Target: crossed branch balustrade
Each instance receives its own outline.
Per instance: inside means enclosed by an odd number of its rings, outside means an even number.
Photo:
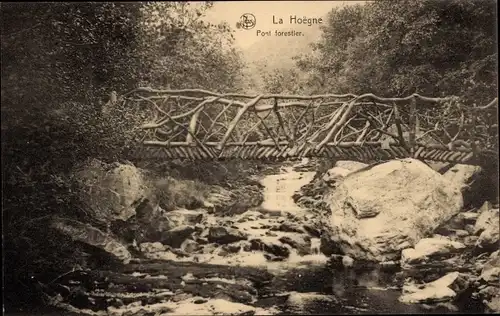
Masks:
[[[486,155],[498,155],[497,99],[482,107],[473,107],[461,104],[458,97],[435,98],[415,94],[401,98],[385,98],[370,94],[357,95],[349,94],[331,94],[304,96],[296,95],[264,95],[222,94],[196,89],[174,90],[160,90],[149,88],[138,88],[124,95],[126,106],[134,106],[143,109],[147,122],[141,126],[143,133],[141,141],[145,146],[156,148],[168,159],[223,159],[236,158],[247,159],[321,157],[367,161],[412,157],[420,159],[461,163],[475,163],[475,158]]]

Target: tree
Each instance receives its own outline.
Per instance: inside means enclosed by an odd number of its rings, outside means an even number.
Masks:
[[[67,271],[75,264],[85,265],[85,259],[79,247],[55,234],[47,226],[49,217],[56,215],[89,221],[73,182],[72,170],[89,159],[95,158],[109,162],[127,159],[131,149],[138,145],[134,129],[144,123],[144,113],[138,108],[126,108],[121,97],[124,93],[141,85],[178,88],[193,87],[224,90],[237,85],[240,58],[232,48],[226,49],[225,43],[231,39],[231,33],[227,25],[211,25],[201,20],[204,10],[210,9],[210,3],[194,9],[190,3],[156,3],[140,2],[134,3],[94,2],[64,3],[2,3],[1,10],[2,35],[2,66],[1,79],[2,122],[3,194],[4,250],[6,254],[5,283],[8,290],[7,305],[32,303],[40,293],[30,293],[30,288],[24,286],[31,275],[42,273],[48,276]],[[105,105],[111,95],[117,95],[116,100]]]
[[[467,1],[463,0],[437,1],[432,0],[414,1],[404,1],[394,2],[379,1],[357,6],[351,6],[331,11],[321,39],[316,45],[316,54],[303,59],[298,63],[301,68],[314,74],[323,80],[324,89],[346,92],[361,93],[371,92],[382,95],[401,96],[416,92],[426,95],[458,95],[465,98],[472,103],[484,104],[492,100],[496,94],[496,37],[495,32],[496,18],[495,1]]]

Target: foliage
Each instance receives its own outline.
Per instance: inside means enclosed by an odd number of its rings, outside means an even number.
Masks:
[[[281,70],[264,76],[271,91],[285,93],[292,91],[316,94],[327,93],[349,93],[360,94],[371,93],[385,97],[402,97],[417,93],[428,96],[458,96],[450,103],[442,104],[437,108],[421,109],[426,104],[419,104],[421,128],[426,131],[439,128],[438,138],[451,140],[459,130],[464,138],[470,141],[478,141],[488,149],[498,152],[498,126],[494,108],[489,112],[465,114],[464,128],[460,128],[461,107],[455,106],[459,104],[466,107],[486,105],[497,96],[497,83],[496,2],[492,0],[478,1],[454,0],[449,1],[433,0],[415,1],[405,0],[396,2],[376,1],[361,5],[351,5],[333,9],[328,15],[319,41],[314,43],[312,53],[296,57],[299,76],[295,75],[296,70]],[[402,113],[404,121],[408,113]]]
[[[151,64],[151,75],[147,81],[157,87],[188,88],[203,88],[216,91],[236,90],[241,76],[242,61],[239,54],[232,46],[234,39],[232,32],[227,23],[213,24],[202,20],[205,11],[211,8],[211,3],[207,3],[197,6],[188,2],[151,2],[143,8],[143,12],[148,12],[142,27],[142,32],[148,40],[144,42],[144,50],[147,54],[146,58]],[[151,42],[151,38],[157,39]]]
[[[301,86],[301,82],[303,79],[300,72],[294,69],[279,68],[277,69],[273,69],[268,72],[263,72],[262,79],[266,92],[278,94],[301,94],[304,92],[304,88]]]
[[[8,308],[14,304],[23,305],[36,300],[27,281],[32,274],[55,275],[70,269],[76,264],[85,265],[85,256],[79,248],[47,228],[49,217],[56,215],[89,221],[71,172],[91,157],[108,162],[128,159],[137,142],[136,128],[145,120],[140,108],[126,108],[119,95],[141,85],[183,87],[189,86],[219,90],[229,89],[237,85],[241,62],[238,55],[227,43],[231,44],[231,32],[226,25],[212,25],[202,21],[204,12],[212,5],[171,2],[145,2],[11,3],[1,5],[2,41],[1,101],[2,105],[2,140],[4,180],[4,247],[6,255],[6,279]],[[118,91],[117,101],[106,103],[112,95],[111,91]]]
[[[193,180],[178,180],[172,177],[158,177],[154,182],[155,195],[158,199],[160,207],[167,211],[171,211],[177,208],[182,208],[193,209],[202,207],[205,199],[208,193],[208,186],[201,182]]]
[[[432,0],[414,1],[404,1],[393,2],[379,1],[332,10],[329,14],[321,39],[315,46],[315,54],[300,59],[297,66],[310,73],[311,79],[319,82],[317,90],[332,90],[342,93],[365,93],[369,92],[385,96],[405,96],[415,92],[425,95],[441,96],[458,95],[477,105],[485,105],[496,96],[496,76],[497,70],[495,62],[497,57],[495,28],[496,22],[495,1],[468,1],[464,0],[436,1]]]

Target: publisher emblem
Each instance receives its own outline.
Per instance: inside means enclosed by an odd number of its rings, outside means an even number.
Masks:
[[[256,24],[256,19],[254,15],[250,13],[244,13],[240,18],[239,22],[236,23],[236,27],[239,28],[244,28],[242,29],[248,30],[254,28]]]

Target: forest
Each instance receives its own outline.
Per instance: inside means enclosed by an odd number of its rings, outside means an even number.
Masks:
[[[137,87],[152,87],[160,89],[204,89],[216,92],[248,92],[254,88],[246,75],[247,65],[235,43],[233,26],[226,23],[212,24],[203,19],[214,3],[164,2],[48,2],[44,3],[4,2],[1,6],[1,83],[3,200],[5,300],[10,306],[42,303],[28,285],[30,276],[41,273],[58,275],[87,260],[81,250],[48,229],[48,219],[54,215],[86,221],[90,220],[74,180],[73,170],[90,159],[112,162],[134,161],[139,145],[135,130],[143,123],[142,114],[135,108],[119,108],[112,116],[103,114],[103,109],[113,92],[122,95]],[[269,89],[261,93],[300,94],[305,95],[325,93],[371,93],[386,97],[402,97],[415,93],[427,96],[457,96],[461,103],[471,106],[484,106],[497,97],[497,2],[493,0],[474,1],[464,0],[401,0],[371,2],[334,9],[327,13],[320,40],[312,44],[308,52],[295,57],[294,67],[286,69],[264,69],[255,75]],[[492,128],[486,132],[490,148],[498,152],[498,130],[496,112],[489,117]]]

